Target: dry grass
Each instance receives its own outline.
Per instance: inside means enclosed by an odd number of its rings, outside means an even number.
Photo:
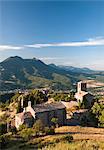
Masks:
[[[104,129],[98,128],[87,127],[73,126],[64,126],[62,127],[56,128],[56,134],[54,135],[49,135],[41,137],[36,138],[36,137],[31,139],[27,141],[21,141],[21,139],[12,138],[8,146],[7,150],[15,149],[16,150],[20,149],[23,150],[36,150],[40,149],[45,150],[104,150]],[[62,140],[64,135],[68,134],[73,136],[74,140],[72,142],[64,141]]]
[[[99,128],[87,127],[73,126],[65,126],[63,127],[57,128],[56,131],[57,134],[70,133],[72,135],[73,135],[74,140],[87,140],[85,139],[93,140],[104,141],[104,129],[103,128]]]
[[[41,149],[44,150],[104,150],[104,143],[103,142],[99,142],[88,140],[82,140],[84,141],[71,142],[73,143],[63,142],[58,143],[55,145],[50,145],[44,148]]]

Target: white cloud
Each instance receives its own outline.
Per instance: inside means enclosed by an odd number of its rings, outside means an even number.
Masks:
[[[23,47],[16,46],[8,45],[0,45],[0,51],[11,50],[19,50],[23,48]]]
[[[89,46],[99,46],[104,45],[104,37],[98,37],[94,39],[91,39],[91,38],[86,41],[74,42],[70,42],[56,43],[52,43],[40,44],[26,45],[24,46],[32,48],[37,48],[52,47],[74,47]]]
[[[53,47],[75,47],[90,46],[100,46],[104,45],[104,37],[97,37],[93,39],[91,38],[87,39],[89,40],[84,41],[72,42],[68,42],[54,43],[49,43],[39,44],[25,45],[20,46],[8,45],[0,45],[0,51],[11,50],[19,50],[25,48],[38,48]]]

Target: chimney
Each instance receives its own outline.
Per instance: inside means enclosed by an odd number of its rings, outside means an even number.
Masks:
[[[23,112],[26,112],[26,108],[25,109],[24,107]]]
[[[31,101],[28,101],[28,106],[32,107],[31,106]]]

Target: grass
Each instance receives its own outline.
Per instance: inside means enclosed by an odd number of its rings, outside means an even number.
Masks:
[[[40,149],[45,150],[104,150],[104,129],[102,128],[83,127],[78,126],[65,126],[57,128],[56,129],[56,134],[54,135],[50,135],[39,137],[34,137],[27,141],[26,141],[21,138],[17,136],[13,136],[8,140],[10,140],[5,148],[5,150],[40,150]],[[71,142],[67,140],[66,140],[62,137],[66,137],[68,135],[72,135],[73,137],[73,141]]]
[[[99,128],[87,127],[73,126],[62,126],[64,127],[56,128],[56,133],[61,134],[65,133],[69,133],[73,136],[74,140],[88,140],[86,139],[93,140],[104,141],[104,128]]]
[[[80,140],[82,141],[77,141],[69,143],[67,142],[61,142],[54,145],[50,145],[45,147],[46,148],[42,148],[42,150],[104,150],[104,143],[103,142],[99,142],[90,140]]]

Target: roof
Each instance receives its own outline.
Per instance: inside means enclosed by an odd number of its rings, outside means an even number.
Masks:
[[[59,109],[63,109],[66,107],[60,102],[52,102],[54,103],[49,103],[45,104],[47,103],[42,104],[38,104],[33,107],[35,108],[33,108],[35,112],[42,112],[55,110]]]
[[[82,98],[87,95],[93,96],[91,93],[83,91],[75,93],[75,98],[77,99]]]
[[[78,106],[78,102],[76,101],[72,101],[68,102],[62,101],[62,102],[65,106],[66,108],[70,108]]]
[[[83,97],[84,96],[90,93],[83,91],[82,91],[80,92],[75,93],[75,95]]]
[[[16,116],[24,120],[25,119],[27,118],[31,118],[32,116],[33,115],[29,112],[23,112],[16,114]]]

